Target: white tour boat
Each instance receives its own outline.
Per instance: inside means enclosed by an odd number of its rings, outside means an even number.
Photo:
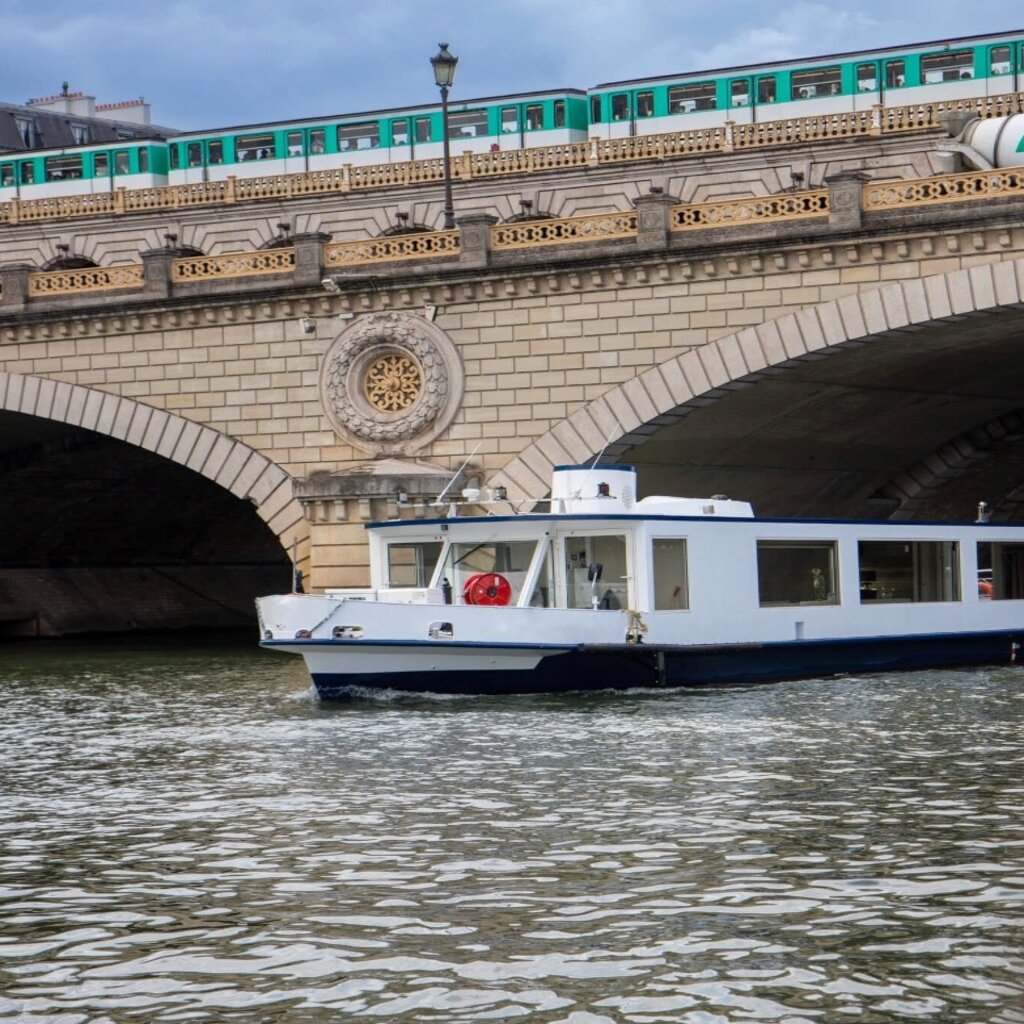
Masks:
[[[482,501],[477,491],[463,491],[464,502],[444,504],[444,517],[403,519],[370,524],[371,587],[266,597],[257,600],[263,647],[303,655],[319,695],[330,700],[367,688],[449,693],[521,693],[752,682],[854,672],[1013,662],[1024,633],[1024,527],[990,522],[981,505],[977,523],[938,523],[757,519],[748,503],[719,496],[703,499],[651,496],[636,500],[636,475],[630,466],[558,467],[542,511],[521,513],[499,493]]]

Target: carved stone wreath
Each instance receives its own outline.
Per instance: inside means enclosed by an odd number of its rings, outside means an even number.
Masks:
[[[358,447],[376,454],[401,454],[421,448],[448,426],[462,397],[463,373],[457,350],[444,333],[427,319],[408,313],[393,312],[367,315],[358,319],[337,337],[325,356],[321,371],[321,394],[328,417],[339,434]]]

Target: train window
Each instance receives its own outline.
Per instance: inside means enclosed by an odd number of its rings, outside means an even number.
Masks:
[[[380,145],[379,123],[374,121],[355,124],[339,125],[337,129],[337,142],[339,152],[348,152],[376,148]]]
[[[514,107],[504,107],[501,111],[501,129],[502,133],[513,133],[518,131],[518,108]]]
[[[119,175],[129,173],[129,154],[126,150],[115,151],[115,174]]]
[[[600,97],[596,95],[591,97],[590,102],[590,117],[591,123],[597,123],[601,122]]]
[[[803,72],[794,72],[791,76],[791,99],[802,99],[839,95],[841,91],[841,69],[837,66],[826,68],[821,68]]]
[[[555,128],[561,128],[565,127],[566,121],[566,105],[564,100],[555,100],[553,107],[553,123]]]
[[[311,155],[317,155],[324,154],[326,150],[326,133],[325,129],[315,129],[310,131],[309,136],[309,151]]]
[[[191,168],[202,166],[202,147],[200,143],[188,143],[186,148],[187,154],[187,166]]]
[[[857,92],[868,92],[877,91],[878,87],[877,70],[875,64],[862,64],[857,66]]]
[[[392,140],[391,144],[394,146],[404,146],[409,144],[409,120],[404,118],[394,120],[391,127],[392,135]]]
[[[148,173],[148,158],[149,154],[148,149],[143,147],[137,150],[138,167],[139,173]]]
[[[712,110],[717,108],[717,92],[715,83],[708,82],[692,85],[669,88],[669,113],[691,112],[697,110]]]
[[[46,181],[74,180],[82,178],[83,174],[82,157],[78,156],[50,157],[45,159],[44,165]]]
[[[109,158],[107,153],[96,153],[93,160],[94,166],[94,177],[105,177],[109,176]]]
[[[646,118],[652,116],[654,111],[653,97],[653,93],[649,91],[636,93],[636,104],[637,116]]]
[[[35,180],[35,172],[34,165],[31,161],[26,161],[21,164],[21,184],[33,184]]]
[[[431,142],[431,122],[429,118],[425,117],[421,117],[415,119],[415,141],[419,143]]]
[[[776,102],[777,95],[776,90],[776,79],[772,76],[758,78],[758,103],[767,104]]]
[[[994,76],[1008,74],[1011,72],[1011,51],[1009,46],[1000,46],[991,48],[990,57],[990,74]]]
[[[211,165],[221,165],[224,161],[223,150],[223,141],[219,140],[213,140],[208,143],[208,163]]]
[[[885,83],[887,88],[897,88],[902,87],[906,84],[905,63],[903,60],[888,61],[885,66]]]
[[[236,154],[239,161],[271,159],[275,157],[276,153],[275,137],[271,134],[239,137],[236,140]]]
[[[738,80],[731,83],[730,95],[732,107],[745,107],[749,105],[750,101],[750,90],[749,83],[745,80]]]
[[[172,145],[169,146],[170,158],[170,165],[171,169],[178,169],[180,165],[180,150],[178,145]]]
[[[543,109],[541,105],[537,104],[535,105],[527,105],[525,112],[526,130],[531,131],[538,130],[543,128]]]
[[[14,164],[4,164],[0,166],[0,187],[14,186]]]
[[[622,121],[628,119],[629,115],[629,109],[628,96],[625,94],[614,94],[611,98],[611,115],[613,121]]]
[[[967,49],[923,56],[921,60],[921,84],[929,84],[974,78],[973,50]]]
[[[287,134],[286,140],[287,152],[289,156],[300,156],[304,154],[303,140],[301,131],[292,131]]]
[[[486,110],[476,110],[474,111],[460,111],[449,115],[448,134],[450,139],[468,139],[486,136],[488,132],[487,127],[487,115]]]

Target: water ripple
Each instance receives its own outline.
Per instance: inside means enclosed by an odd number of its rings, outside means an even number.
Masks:
[[[247,650],[80,647],[0,649],[0,1022],[99,1024],[126,1021],[316,1021],[336,1017],[392,1021],[530,1020],[550,1024],[701,1024],[931,1021],[1024,1023],[1024,675],[1017,669],[841,679],[696,693],[648,691],[567,697],[423,699],[391,694],[328,708],[311,699],[301,664]]]

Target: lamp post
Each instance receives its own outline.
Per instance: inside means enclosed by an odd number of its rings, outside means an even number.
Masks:
[[[445,204],[444,209],[444,229],[449,230],[455,227],[452,193],[449,142],[448,111],[448,90],[453,85],[458,58],[448,51],[448,43],[439,43],[440,50],[431,60],[436,84],[439,86],[442,100],[443,162]]]

